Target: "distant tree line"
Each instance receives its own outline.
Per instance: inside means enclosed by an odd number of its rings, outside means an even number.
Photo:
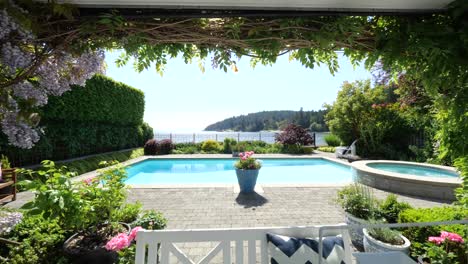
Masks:
[[[328,110],[310,111],[304,111],[301,107],[300,111],[291,111],[287,110],[279,111],[266,111],[233,117],[217,122],[206,127],[204,131],[232,131],[255,132],[266,130],[281,130],[289,124],[295,124],[315,132],[319,132],[328,131],[328,128],[325,122],[324,117]]]

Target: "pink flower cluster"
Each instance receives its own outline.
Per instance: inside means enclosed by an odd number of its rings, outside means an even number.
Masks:
[[[239,153],[239,156],[241,160],[245,160],[251,157],[254,153],[253,151],[246,151],[248,152]]]
[[[460,243],[464,243],[464,242],[463,238],[459,235],[455,233],[445,232],[447,231],[441,231],[441,235],[438,237],[429,237],[427,241],[432,242],[438,245],[439,245],[445,241],[447,241],[446,240]]]
[[[114,237],[109,241],[107,243],[105,246],[106,249],[110,251],[119,251],[130,246],[131,243],[135,240],[137,232],[143,229],[143,228],[138,226],[132,229],[129,235],[125,233],[120,233]]]
[[[95,177],[91,177],[89,178],[88,178],[84,180],[83,181],[84,184],[89,185],[90,185],[95,181]]]

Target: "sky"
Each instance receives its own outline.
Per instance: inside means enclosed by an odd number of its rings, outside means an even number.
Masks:
[[[145,111],[144,120],[152,126],[156,132],[188,133],[201,131],[207,126],[213,123],[230,117],[263,111],[280,110],[299,110],[302,106],[305,111],[322,109],[323,103],[332,103],[335,99],[341,85],[345,81],[349,82],[371,78],[371,74],[363,66],[353,67],[347,58],[340,55],[339,61],[340,69],[335,75],[331,75],[326,64],[309,70],[296,61],[290,61],[287,55],[281,56],[274,65],[270,66],[257,65],[254,69],[250,65],[250,59],[246,57],[237,62],[238,73],[229,69],[227,73],[219,69],[212,69],[209,59],[205,62],[205,73],[198,68],[198,62],[186,65],[181,57],[169,60],[162,77],[157,73],[154,67],[139,73],[135,71],[131,62],[123,67],[117,67],[115,63],[116,58],[120,55],[120,51],[106,52],[106,75],[116,80],[127,84],[143,91],[145,95]]]

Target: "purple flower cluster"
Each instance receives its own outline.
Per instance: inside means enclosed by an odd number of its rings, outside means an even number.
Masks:
[[[10,232],[14,226],[21,222],[23,216],[21,213],[17,212],[4,212],[0,213],[0,235],[5,234]]]
[[[10,144],[21,148],[31,148],[40,138],[36,120],[30,117],[38,117],[30,109],[46,105],[50,95],[59,96],[71,89],[71,85],[84,85],[85,81],[97,73],[101,73],[105,70],[103,66],[104,56],[104,51],[86,52],[78,56],[63,51],[51,50],[45,59],[41,53],[30,48],[34,46],[48,49],[46,42],[38,45],[37,40],[32,33],[24,29],[9,16],[6,10],[0,10],[0,83],[7,83],[11,80],[20,80],[0,88],[0,98],[8,98],[0,103],[0,116],[2,132],[7,135]],[[22,102],[20,108],[18,101]],[[29,81],[34,78],[34,82]]]

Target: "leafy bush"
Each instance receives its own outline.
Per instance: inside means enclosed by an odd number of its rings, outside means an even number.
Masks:
[[[445,221],[456,220],[463,220],[468,218],[468,208],[465,208],[457,206],[446,206],[442,207],[410,209],[404,211],[399,214],[398,222],[402,223],[423,222]],[[407,237],[412,242],[411,251],[414,256],[425,255],[424,245],[427,241],[428,237],[433,236],[438,236],[441,231],[446,231],[459,234],[466,240],[468,236],[468,230],[465,225],[448,225],[444,226],[435,226],[417,227],[405,228],[403,231],[403,235]]]
[[[132,225],[133,226],[140,226],[145,229],[150,230],[156,230],[163,229],[166,227],[167,223],[167,219],[159,212],[157,212],[153,210],[149,210],[145,212],[144,212],[142,216],[137,219]]]
[[[22,170],[22,174],[27,174],[33,181],[26,180],[20,183],[27,189],[35,192],[35,199],[23,205],[22,209],[26,209],[25,215],[30,216],[36,215],[41,216],[46,219],[56,219],[64,230],[83,230],[90,226],[109,220],[114,211],[120,209],[126,198],[125,184],[123,182],[126,176],[125,170],[121,167],[117,166],[101,171],[99,175],[94,178],[86,180],[82,183],[77,184],[73,184],[70,179],[73,173],[69,172],[66,167],[57,168],[53,162],[49,161],[43,161],[43,168],[37,171],[27,170]]]
[[[405,202],[398,202],[397,197],[397,196],[393,194],[389,194],[386,199],[380,204],[378,212],[380,217],[385,219],[387,223],[395,223],[398,221],[398,217],[401,212],[405,210],[410,209],[412,208],[410,204]]]
[[[1,251],[2,256],[8,259],[7,263],[18,264],[27,264],[31,263],[36,264],[47,264],[66,263],[63,255],[61,249],[67,235],[59,224],[57,219],[45,219],[40,216],[31,216],[29,217],[25,217],[22,222],[15,226],[15,227],[9,235],[8,239],[20,242],[20,245],[9,245]]]
[[[327,152],[334,153],[336,149],[335,147],[319,147],[318,150],[323,152]]]
[[[161,155],[170,154],[173,149],[174,149],[174,145],[170,139],[164,139],[158,142],[159,146],[157,154]]]
[[[154,139],[151,139],[147,141],[144,146],[144,154],[147,155],[156,155],[159,151],[159,146],[158,142]]]
[[[205,152],[218,152],[220,150],[220,146],[218,142],[214,140],[207,140],[203,142],[201,146],[201,150]]]
[[[341,144],[341,140],[337,135],[331,134],[327,134],[324,138],[324,139],[328,146],[334,147],[342,145]]]
[[[232,153],[232,146],[235,145],[236,145],[236,140],[231,138],[225,138],[223,142],[223,153],[228,154]]]
[[[304,151],[303,146],[294,144],[290,145],[283,145],[282,148],[281,153],[296,154],[304,154]]]
[[[279,134],[275,137],[276,142],[280,143],[284,145],[301,145],[299,146],[315,144],[314,143],[313,139],[311,136],[305,129],[297,125],[291,124],[290,124]]]
[[[375,218],[376,213],[377,209],[377,201],[371,192],[369,188],[363,185],[355,183],[345,187],[339,191],[338,190],[337,201],[346,212],[356,217],[366,220]]]
[[[179,143],[175,144],[175,147],[172,153],[175,154],[193,154],[201,152],[201,144],[197,143]]]
[[[462,182],[461,186],[455,190],[456,197],[458,201],[457,202],[457,203],[466,208],[468,208],[468,157],[463,157],[455,160],[455,164],[454,164],[458,170],[459,171]]]
[[[137,220],[141,211],[143,205],[139,202],[135,202],[137,203],[123,205],[121,208],[112,212],[111,219],[116,222],[131,223]]]

